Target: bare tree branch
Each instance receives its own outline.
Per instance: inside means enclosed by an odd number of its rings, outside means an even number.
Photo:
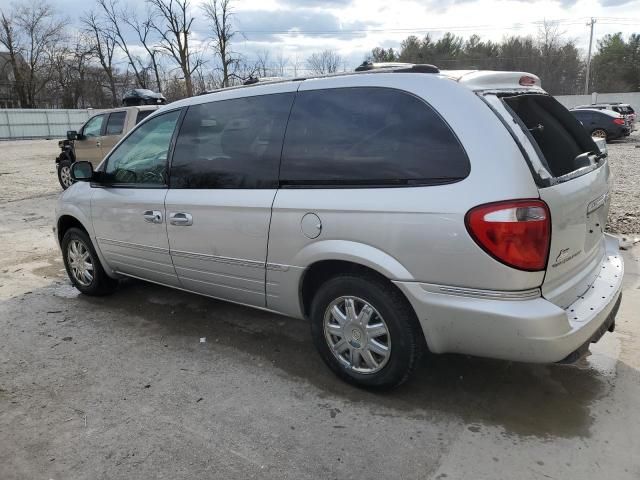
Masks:
[[[195,19],[190,12],[188,0],[147,0],[157,15],[151,25],[160,37],[159,45],[178,65],[182,72],[185,84],[187,97],[194,94],[193,88],[192,75],[203,63],[201,56],[192,54],[189,50],[189,37]]]
[[[240,60],[239,56],[233,54],[230,48],[231,39],[238,33],[233,29],[232,22],[233,13],[232,6],[232,0],[209,0],[201,5],[204,15],[208,19],[212,34],[213,47],[217,58],[220,63],[222,72],[222,87],[226,87],[230,85],[230,78],[237,74],[233,71],[238,69]]]
[[[318,53],[313,53],[307,60],[308,69],[315,74],[328,74],[337,72],[342,62],[341,56],[335,50],[325,50]]]

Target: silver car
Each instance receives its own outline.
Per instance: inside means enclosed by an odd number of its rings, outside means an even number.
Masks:
[[[131,277],[308,320],[314,342],[326,364],[344,380],[369,388],[392,388],[408,378],[423,352],[451,352],[525,362],[572,362],[608,330],[613,330],[624,270],[616,239],[604,233],[609,205],[610,172],[606,155],[565,108],[542,90],[537,76],[521,72],[441,71],[425,65],[398,65],[349,74],[266,83],[227,89],[177,102],[155,112],[119,142],[95,170],[87,161],[74,164],[73,175],[78,182],[60,196],[55,228],[71,282],[89,296],[112,293],[119,278]]]

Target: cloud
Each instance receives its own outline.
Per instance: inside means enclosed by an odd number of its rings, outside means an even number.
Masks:
[[[288,5],[296,7],[321,7],[325,8],[340,7],[346,6],[354,2],[351,0],[280,0],[280,4]]]
[[[600,4],[605,7],[614,7],[624,5],[626,4],[635,2],[637,0],[600,0]]]
[[[368,27],[380,25],[376,22],[357,21],[349,22],[341,22],[337,16],[327,11],[308,9],[296,9],[295,11],[285,10],[266,11],[262,10],[250,10],[238,11],[235,15],[237,30],[243,33],[248,40],[255,41],[270,41],[277,40],[280,35],[296,36],[297,31],[302,36],[314,38],[332,38],[336,37],[345,40],[367,36],[365,31]],[[334,33],[338,31],[344,31],[344,33]]]

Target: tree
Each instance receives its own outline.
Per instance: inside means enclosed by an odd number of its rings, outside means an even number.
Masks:
[[[86,92],[87,83],[86,78],[92,53],[91,46],[91,39],[88,34],[81,33],[76,36],[75,42],[57,51],[53,58],[55,77],[48,91],[48,98],[58,100],[51,102],[53,106],[65,108],[85,108],[87,99]]]
[[[201,7],[212,31],[212,37],[213,47],[217,60],[220,64],[222,75],[222,87],[227,87],[230,83],[230,78],[233,73],[234,67],[238,68],[239,57],[233,54],[230,47],[231,41],[237,32],[233,29],[232,22],[233,13],[232,8],[232,0],[209,0],[201,5]]]
[[[116,9],[118,5],[117,0],[96,0],[104,17],[102,30],[104,36],[108,35],[122,51],[128,59],[129,64],[132,68],[138,84],[141,88],[147,88],[146,76],[144,74],[144,69],[140,64],[139,59],[134,56],[131,51],[125,38],[121,25],[127,24],[123,20],[129,15],[120,12]]]
[[[398,58],[392,47],[387,50],[383,48],[377,47],[372,49],[371,53],[364,59],[373,62],[397,62]]]
[[[16,5],[10,13],[1,12],[1,18],[0,43],[8,50],[12,67],[16,80],[16,88],[21,107],[26,108],[32,108],[36,106],[38,96],[53,78],[53,61],[54,53],[62,45],[64,21],[56,16],[52,6],[42,1],[34,1],[33,3]]]
[[[145,70],[152,69],[155,79],[156,86],[159,93],[162,93],[162,86],[158,59],[159,53],[154,44],[152,36],[153,27],[152,16],[148,11],[146,16],[143,20],[139,20],[137,16],[122,13],[122,20],[130,26],[136,33],[139,41],[149,56],[150,65],[145,68]],[[138,61],[142,67],[142,62],[138,59]]]
[[[192,77],[194,73],[202,64],[202,60],[198,54],[189,51],[189,37],[192,32],[192,25],[195,19],[191,14],[188,0],[147,0],[156,14],[151,25],[160,37],[159,47],[163,50],[176,62],[182,73],[187,96],[193,96],[194,92]]]
[[[315,74],[328,74],[337,72],[343,60],[341,56],[334,50],[325,50],[321,52],[313,53],[307,60],[307,66],[310,71]]]
[[[116,86],[116,74],[113,63],[114,61],[115,48],[117,43],[116,33],[102,24],[98,16],[95,12],[91,12],[81,19],[86,31],[91,36],[91,50],[93,57],[97,59],[101,66],[106,76],[108,84],[107,86],[111,94],[111,106],[115,107],[119,104]]]
[[[0,36],[0,42],[7,50],[9,55],[11,66],[15,80],[15,87],[19,102],[21,107],[26,107],[28,104],[27,94],[25,86],[24,76],[26,76],[26,67],[22,56],[23,48],[13,12],[7,13],[3,11],[0,18],[1,25]]]
[[[428,34],[421,39],[415,36],[409,36],[402,43],[398,53],[382,48],[374,48],[369,57],[375,61],[397,61],[415,63],[431,63],[443,69],[480,69],[518,71],[528,71],[540,76],[544,87],[552,94],[573,94],[577,90],[584,71],[584,63],[574,42],[566,39],[554,23],[546,23],[541,26],[538,38],[516,36],[506,37],[500,42],[484,41],[480,36],[475,34],[465,39],[448,32],[436,40]]]
[[[600,92],[620,92],[637,91],[640,87],[640,34],[632,34],[626,42],[621,33],[605,35],[598,43],[598,52],[593,56],[591,67],[592,71],[591,78],[592,91]]]

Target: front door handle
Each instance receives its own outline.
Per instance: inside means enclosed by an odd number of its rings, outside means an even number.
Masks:
[[[189,226],[193,224],[193,219],[191,214],[183,212],[175,212],[170,214],[170,224],[178,226]]]
[[[96,142],[96,147],[99,147],[97,148],[101,147],[101,142],[99,141]]]
[[[153,210],[148,210],[143,213],[144,221],[150,223],[161,224],[163,220],[162,212],[161,211]]]

